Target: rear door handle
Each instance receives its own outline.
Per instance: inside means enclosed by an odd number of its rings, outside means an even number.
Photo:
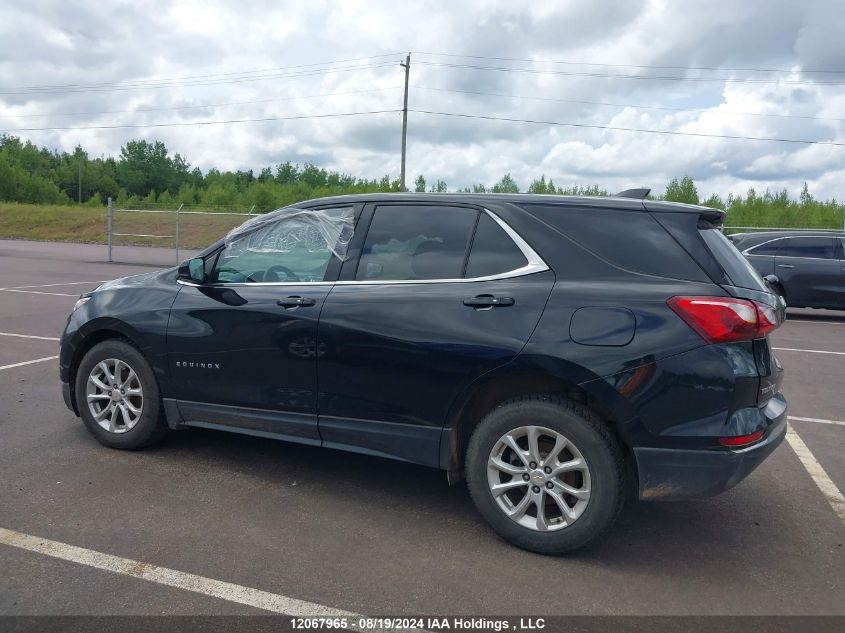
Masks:
[[[794,265],[788,264],[778,264],[777,266],[781,268],[794,269],[795,267]]]
[[[287,308],[302,307],[314,306],[316,303],[315,299],[307,297],[291,296],[277,301],[277,305]]]
[[[487,308],[512,306],[515,302],[512,297],[498,297],[490,295],[478,295],[478,296],[464,300],[463,303],[465,306],[482,309]]]

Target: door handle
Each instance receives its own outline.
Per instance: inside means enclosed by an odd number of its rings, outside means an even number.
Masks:
[[[788,264],[778,264],[777,266],[781,268],[794,269],[795,267],[794,265]]]
[[[490,295],[478,295],[478,296],[464,300],[463,305],[470,307],[484,309],[484,308],[489,309],[495,307],[505,307],[514,305],[515,301],[512,297],[498,297]]]
[[[279,306],[287,308],[302,307],[314,306],[316,303],[315,299],[307,297],[292,296],[282,299],[280,299],[276,302]]]

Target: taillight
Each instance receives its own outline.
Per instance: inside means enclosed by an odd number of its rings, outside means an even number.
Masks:
[[[708,342],[715,343],[743,341],[763,337],[779,325],[775,310],[767,305],[749,300],[726,297],[691,296],[676,296],[667,300],[667,305],[696,332]]]

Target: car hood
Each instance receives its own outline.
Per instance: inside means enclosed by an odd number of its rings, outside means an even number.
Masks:
[[[127,288],[157,285],[163,281],[172,281],[170,277],[176,278],[176,268],[160,271],[156,271],[124,277],[105,282],[96,288],[94,292]]]

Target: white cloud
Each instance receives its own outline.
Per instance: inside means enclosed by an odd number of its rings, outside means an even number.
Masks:
[[[802,70],[845,70],[845,53],[838,34],[845,32],[845,14],[836,0],[713,3],[705,0],[674,2],[655,0],[519,3],[505,0],[398,3],[381,0],[330,2],[181,2],[164,11],[156,2],[111,3],[42,1],[0,6],[0,92],[12,93],[17,87],[131,81],[229,73],[276,68],[273,79],[150,89],[0,94],[0,129],[183,122],[393,109],[401,107],[402,51],[413,50],[410,108],[492,116],[709,134],[845,141],[844,117],[845,95],[841,85],[654,80],[490,71],[435,65],[439,63],[543,69],[557,73],[646,74],[699,78],[783,77],[795,81],[845,81],[845,74],[806,72]],[[794,194],[806,180],[816,196],[841,197],[845,147],[675,136],[409,114],[409,181],[422,172],[430,182],[441,177],[453,189],[480,182],[491,184],[509,171],[524,188],[543,172],[560,184],[598,184],[611,190],[640,184],[660,190],[671,176],[691,174],[705,193],[788,187]],[[69,151],[79,142],[94,155],[114,155],[131,138],[160,139],[200,168],[255,169],[280,162],[313,160],[326,167],[369,178],[398,174],[401,118],[395,113],[338,119],[317,119],[195,127],[17,132],[36,143]],[[290,66],[384,54],[369,63],[384,66],[326,74],[304,74],[315,68]],[[436,56],[421,51],[504,58],[666,66],[660,69],[517,62]],[[428,90],[424,87],[538,97],[532,100]],[[574,100],[688,109],[684,111],[591,105]],[[729,70],[736,68],[791,68],[790,74]],[[257,103],[184,109],[193,106],[246,101]],[[719,70],[686,70],[670,66],[708,66]]]

